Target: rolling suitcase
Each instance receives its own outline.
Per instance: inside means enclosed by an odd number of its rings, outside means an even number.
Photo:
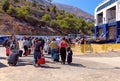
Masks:
[[[29,50],[26,50],[26,56],[30,55],[30,54]]]
[[[13,53],[12,52],[9,56],[8,60],[8,64],[11,65],[15,66],[16,65],[18,60],[19,54]]]
[[[21,50],[19,50],[19,57],[22,57],[23,51]]]
[[[28,48],[29,54],[30,56],[31,52],[31,48]]]
[[[57,53],[56,52],[53,56],[54,61],[55,61],[59,62],[59,54]]]
[[[70,64],[71,64],[72,60],[73,51],[72,53],[72,51],[68,51],[67,59],[67,63]]]

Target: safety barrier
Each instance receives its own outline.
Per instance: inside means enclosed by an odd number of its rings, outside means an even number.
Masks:
[[[120,51],[120,44],[86,44],[82,45],[78,44],[72,44],[71,47],[73,51],[74,54],[77,55],[87,54],[94,53],[92,54],[97,53],[103,53],[111,51]]]

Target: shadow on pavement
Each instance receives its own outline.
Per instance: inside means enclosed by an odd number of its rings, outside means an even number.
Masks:
[[[30,62],[32,60],[30,59],[19,59],[18,62]]]
[[[99,67],[100,68],[96,67],[98,68],[86,67],[86,69],[90,69],[99,70],[114,70],[112,69],[120,70],[120,67],[109,67],[111,68]]]
[[[55,63],[60,63],[60,61],[58,62],[54,61],[50,61],[46,60],[46,63],[57,64]]]
[[[114,67],[114,69],[120,69],[120,67]]]
[[[81,67],[85,68],[87,67],[81,64],[73,63],[67,65],[75,67]]]
[[[44,65],[40,65],[41,68],[45,68],[52,69],[60,69],[60,67],[53,67]]]
[[[7,66],[2,63],[0,63],[0,68],[9,67]]]
[[[34,65],[31,63],[23,63],[19,62],[16,66],[23,66],[30,65]]]
[[[33,65],[33,63],[29,62],[19,62],[18,61],[17,66],[24,66],[29,65]]]
[[[18,66],[24,66],[29,65],[33,65],[32,61],[29,59],[19,59],[17,65]]]

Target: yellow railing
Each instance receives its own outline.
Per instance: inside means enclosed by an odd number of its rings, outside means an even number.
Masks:
[[[120,44],[86,44],[82,45],[78,44],[75,44],[71,45],[71,47],[73,51],[73,52],[75,55],[88,54],[86,53],[90,54],[88,53],[94,53],[92,54],[97,53],[103,53],[111,51],[120,51]]]

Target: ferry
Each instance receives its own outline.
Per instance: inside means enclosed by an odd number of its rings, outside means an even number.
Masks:
[[[104,40],[106,42],[110,42],[119,43],[120,41],[120,0],[105,0],[99,4],[95,9],[95,14],[94,12],[95,16],[94,14],[95,18],[95,26],[94,28],[95,38],[98,39]]]

